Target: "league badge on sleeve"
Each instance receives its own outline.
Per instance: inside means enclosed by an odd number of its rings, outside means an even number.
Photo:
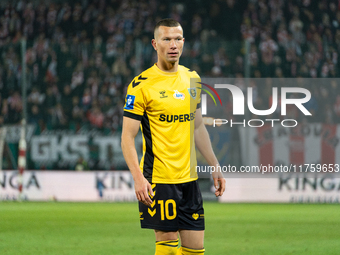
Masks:
[[[135,96],[133,95],[127,95],[126,104],[124,108],[124,109],[129,110],[133,110],[134,108]]]

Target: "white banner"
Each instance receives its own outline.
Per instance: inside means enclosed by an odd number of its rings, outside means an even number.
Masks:
[[[8,143],[18,143],[20,139],[21,125],[6,125],[6,134],[5,141]],[[26,127],[26,140],[29,141],[33,135],[35,128],[35,126],[30,124],[29,123]]]
[[[90,160],[90,149],[89,142],[92,138],[92,145],[97,149],[99,160],[101,162],[107,161],[114,162],[117,164],[123,159],[120,147],[120,138],[118,135],[112,136],[96,136],[91,138],[89,135],[65,135],[61,136],[57,134],[53,135],[47,135],[33,136],[31,140],[31,157],[34,162],[52,162],[54,163],[59,161],[66,162],[76,162],[80,155],[82,157],[86,160]]]
[[[103,172],[95,171],[82,172],[68,171],[27,171],[24,173],[23,186],[23,192],[25,199],[36,201],[128,201],[136,201],[133,179],[129,171],[107,171]],[[340,178],[298,178],[285,176],[280,178],[233,178],[227,179],[226,190],[224,194],[219,200],[221,202],[253,202],[251,203],[264,202],[297,203],[340,203]],[[16,200],[18,196],[18,171],[2,171],[0,174],[0,200]]]
[[[340,178],[298,178],[286,176],[279,178],[231,178],[226,180],[226,190],[223,196],[219,198],[219,202],[249,202],[253,203],[262,202],[297,203],[340,203]]]
[[[96,171],[86,172],[64,171],[25,171],[23,178],[23,194],[26,200],[39,200],[46,201],[50,200],[63,201],[135,201],[134,183],[133,179],[129,171],[110,171],[102,172]],[[16,200],[18,196],[18,171],[2,171],[0,174],[0,200]]]
[[[35,163],[45,167],[46,165],[50,168],[55,167],[61,169],[65,168],[72,169],[80,157],[89,163],[89,167],[92,169],[96,169],[93,164],[93,162],[98,162],[97,166],[101,169],[118,169],[125,170],[125,163],[120,144],[121,135],[118,133],[111,135],[101,135],[100,132],[96,132],[84,134],[69,134],[65,131],[46,132],[43,134],[33,136],[29,143],[30,159]],[[142,138],[140,134],[136,138],[136,145],[137,151],[141,156],[142,144]]]

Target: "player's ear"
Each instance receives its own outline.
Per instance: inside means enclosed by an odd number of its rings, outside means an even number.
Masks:
[[[154,39],[152,39],[151,42],[152,45],[155,50],[157,51],[157,49],[156,40]]]

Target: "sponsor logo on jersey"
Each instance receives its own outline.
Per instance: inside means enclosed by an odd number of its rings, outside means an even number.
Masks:
[[[184,93],[180,93],[178,90],[174,90],[175,92],[173,95],[173,96],[175,99],[179,99],[184,100],[185,98],[185,94]]]
[[[169,115],[161,114],[159,118],[160,121],[165,122],[182,122],[191,121],[195,119],[195,113],[197,112],[194,112],[189,114],[173,115]]]
[[[124,108],[124,109],[129,110],[133,110],[134,108],[135,96],[133,95],[127,95],[126,104]]]
[[[190,95],[193,99],[196,99],[197,93],[196,88],[188,88],[188,91]]]
[[[164,90],[163,91],[159,91],[160,95],[161,94],[160,98],[166,98],[169,96],[164,94],[167,92]]]

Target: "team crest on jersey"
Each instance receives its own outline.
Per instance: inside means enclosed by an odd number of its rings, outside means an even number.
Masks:
[[[135,96],[133,95],[127,95],[126,104],[124,108],[124,109],[129,110],[133,110],[134,108]]]
[[[185,98],[185,94],[183,93],[181,93],[176,90],[174,90],[175,92],[173,95],[173,96],[175,99],[179,99],[184,100]]]
[[[197,93],[196,88],[188,88],[188,91],[192,98],[195,99],[196,99]]]

